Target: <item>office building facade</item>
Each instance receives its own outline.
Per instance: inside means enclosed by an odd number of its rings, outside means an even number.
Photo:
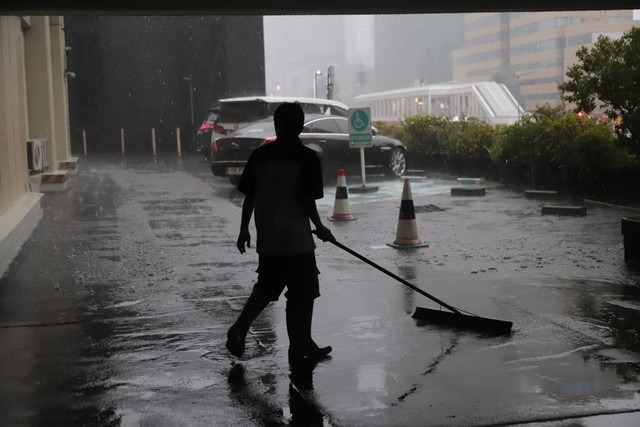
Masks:
[[[576,52],[582,46],[592,47],[600,34],[616,39],[634,26],[634,14],[632,10],[597,11],[516,13],[476,13],[464,15],[464,47],[455,51],[453,57],[453,72],[455,81],[464,82],[493,80],[504,84],[508,87],[525,110],[530,111],[543,104],[557,105],[561,102],[557,86],[566,79],[566,69],[577,61]]]

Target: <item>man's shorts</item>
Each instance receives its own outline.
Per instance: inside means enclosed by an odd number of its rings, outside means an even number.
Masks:
[[[277,301],[286,286],[287,290],[285,297],[291,300],[312,300],[320,296],[318,276],[319,272],[317,268],[314,251],[302,255],[286,256],[277,256],[259,255],[258,280],[253,289],[266,295],[272,301]]]

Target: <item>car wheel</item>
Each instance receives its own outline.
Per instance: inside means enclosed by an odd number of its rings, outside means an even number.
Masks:
[[[399,177],[403,175],[406,171],[406,155],[404,151],[400,148],[394,148],[391,152],[389,158],[387,172],[386,170],[388,176],[394,176]]]
[[[216,165],[212,163],[211,166],[211,171],[214,176],[226,177],[224,176],[226,176],[225,169],[225,168],[218,165]]]

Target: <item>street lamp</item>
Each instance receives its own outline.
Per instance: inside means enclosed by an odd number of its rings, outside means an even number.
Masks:
[[[521,114],[526,110],[526,99],[523,98],[525,98],[522,94],[521,82],[520,80],[522,77],[542,71],[547,70],[547,68],[535,68],[537,69],[528,70],[520,73],[516,73],[514,72],[513,74],[517,82],[519,97],[524,100],[524,108],[521,110],[519,107],[518,114],[518,118],[520,118]]]
[[[316,98],[317,98],[317,77],[321,76],[322,74],[323,73],[319,70],[318,70],[314,73],[313,80],[313,84],[314,82],[313,89],[313,97]]]

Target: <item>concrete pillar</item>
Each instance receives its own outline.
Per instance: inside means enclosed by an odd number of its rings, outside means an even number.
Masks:
[[[52,84],[54,104],[53,109],[55,125],[55,145],[53,148],[56,152],[56,156],[59,161],[67,162],[71,160],[71,151],[69,121],[68,98],[66,67],[66,61],[65,40],[63,28],[63,17],[57,16],[50,16],[49,23],[51,46]],[[55,164],[56,169],[62,167],[57,163]]]
[[[28,189],[28,175],[26,142],[28,133],[28,125],[26,117],[26,100],[23,43],[23,34],[21,26],[22,18],[11,16],[0,16],[0,185],[0,216],[16,202]],[[0,241],[2,234],[3,222],[0,218]]]
[[[7,271],[11,263],[31,234],[43,214],[40,202],[42,194],[29,191],[28,185],[29,181],[26,143],[28,136],[26,81],[25,72],[24,39],[23,30],[28,32],[30,17],[0,16],[0,278]]]
[[[58,153],[55,147],[57,142],[56,137],[57,133],[55,124],[54,103],[54,96],[52,72],[50,21],[48,16],[31,16],[31,27],[24,32],[25,48],[25,58],[28,120],[29,126],[29,138],[43,138],[48,140],[47,152],[49,160],[49,167],[52,171],[57,169],[59,160]]]

